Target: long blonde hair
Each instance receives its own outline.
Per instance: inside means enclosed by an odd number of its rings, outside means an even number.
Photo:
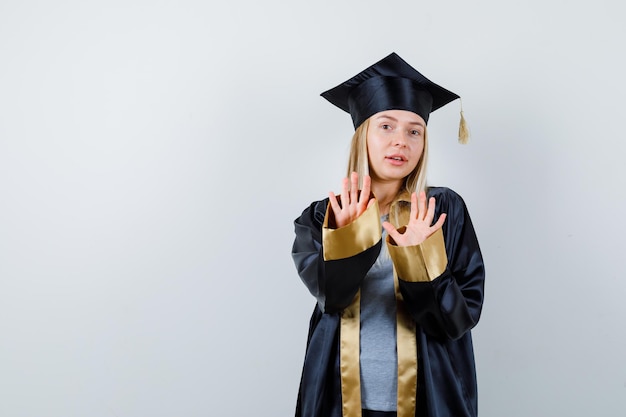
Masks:
[[[353,172],[357,172],[359,176],[359,187],[362,187],[362,177],[369,174],[369,163],[367,143],[367,135],[370,119],[367,119],[356,129],[351,142],[347,171],[347,178]],[[427,130],[425,127],[424,134],[424,148],[420,159],[414,170],[405,178],[403,186],[399,191],[398,196],[405,191],[409,193],[415,192],[426,191],[427,185],[426,176],[428,145]]]

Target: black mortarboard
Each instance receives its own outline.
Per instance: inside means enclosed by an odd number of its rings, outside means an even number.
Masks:
[[[391,54],[343,83],[321,94],[326,99],[333,104],[351,115],[355,129],[372,115],[385,110],[408,110],[420,115],[427,122],[431,112],[460,97],[456,94],[430,81],[395,53]]]

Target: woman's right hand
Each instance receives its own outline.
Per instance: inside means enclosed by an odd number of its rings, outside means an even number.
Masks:
[[[340,205],[337,198],[333,192],[329,192],[330,204],[333,212],[336,228],[340,228],[346,226],[358,218],[370,205],[374,203],[375,199],[370,197],[371,191],[371,178],[367,175],[363,177],[363,188],[359,194],[358,187],[359,180],[357,172],[352,172],[350,179],[344,178],[342,184],[342,190],[340,198],[341,203]]]

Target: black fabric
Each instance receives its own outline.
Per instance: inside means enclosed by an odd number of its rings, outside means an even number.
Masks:
[[[397,413],[395,412],[376,411],[363,409],[362,412],[362,417],[397,417]]]
[[[484,268],[479,246],[468,212],[460,196],[448,188],[430,188],[428,194],[435,197],[437,217],[441,213],[448,213],[443,231],[449,268],[441,276],[430,282],[408,282],[399,277],[399,284],[403,297],[416,324],[416,340],[418,347],[418,387],[416,416],[441,417],[475,417],[477,413],[477,391],[473,350],[470,329],[476,325],[481,313],[484,290]],[[341,417],[341,399],[339,357],[339,334],[340,312],[351,300],[345,300],[346,294],[355,294],[367,271],[360,264],[371,265],[378,255],[381,245],[376,245],[375,251],[370,250],[344,260],[341,269],[328,268],[322,256],[321,228],[327,204],[326,200],[312,203],[295,222],[296,235],[292,255],[301,279],[318,301],[312,316],[296,411],[296,417]],[[328,294],[338,288],[344,294],[336,299]]]
[[[372,115],[385,110],[408,110],[420,115],[427,122],[431,113],[460,96],[432,82],[396,54],[393,53],[341,84],[321,94],[325,99],[351,115],[355,129]]]

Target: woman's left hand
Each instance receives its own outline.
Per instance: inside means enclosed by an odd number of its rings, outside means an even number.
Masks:
[[[410,219],[404,232],[400,233],[390,222],[384,222],[383,226],[389,235],[395,242],[397,246],[412,246],[421,244],[431,235],[443,226],[447,214],[442,213],[436,223],[432,224],[434,218],[436,198],[431,197],[428,202],[428,206],[426,206],[426,193],[421,191],[418,198],[415,192],[411,194],[411,204]]]

